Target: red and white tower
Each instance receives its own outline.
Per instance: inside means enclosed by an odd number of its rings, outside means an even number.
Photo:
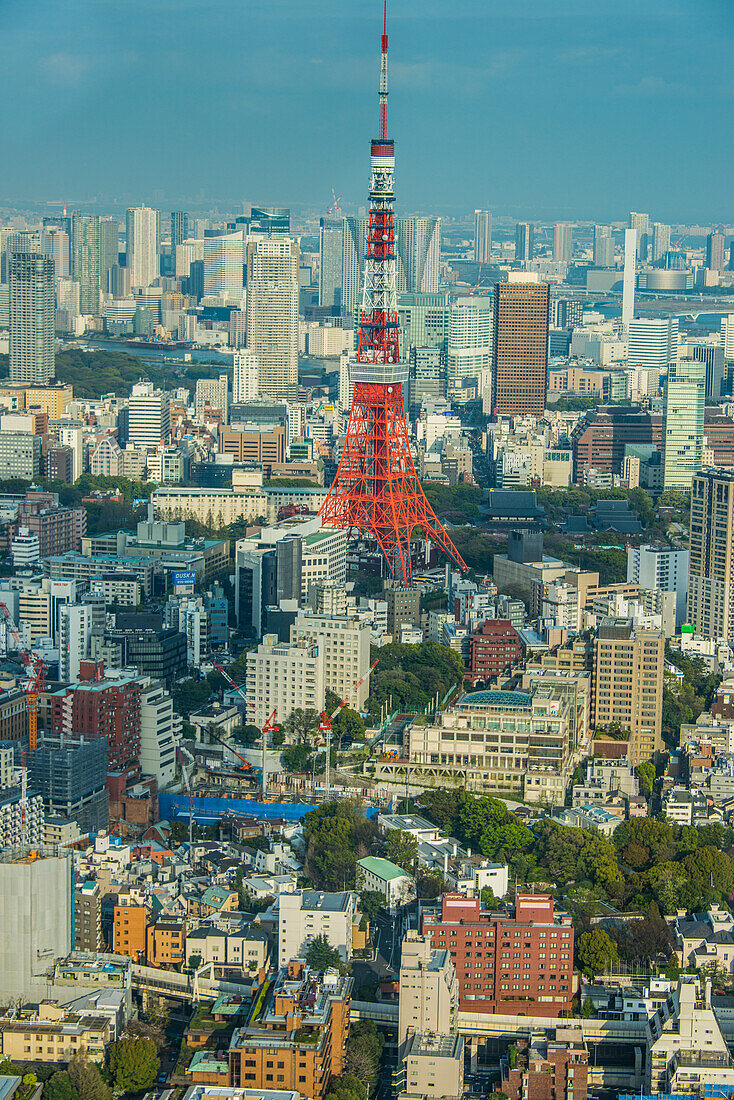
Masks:
[[[394,140],[387,138],[387,64],[388,42],[385,0],[381,55],[378,138],[371,141],[370,208],[365,273],[359,325],[357,358],[348,366],[354,391],[346,437],[335,479],[320,512],[325,525],[372,535],[378,541],[392,576],[408,587],[412,584],[410,541],[414,528],[420,526],[426,538],[433,540],[463,570],[466,566],[426,499],[412,460],[403,402],[403,385],[408,379],[408,365],[401,363],[397,309],[394,216]]]

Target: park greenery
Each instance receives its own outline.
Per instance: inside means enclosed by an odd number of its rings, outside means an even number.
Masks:
[[[682,672],[683,676],[679,678],[673,673],[665,671],[662,718],[662,729],[664,740],[671,749],[679,744],[681,724],[695,722],[699,715],[709,708],[714,698],[720,678],[710,672],[703,660],[697,657],[691,658],[680,652],[666,646],[666,660]]]
[[[460,524],[475,521],[480,517],[479,507],[484,491],[479,487],[471,484],[461,483],[451,487],[435,482],[424,482],[423,487],[429,502],[437,516],[449,522]]]
[[[310,880],[318,888],[330,890],[342,890],[354,888],[357,860],[368,855],[376,840],[377,830],[375,823],[366,818],[364,811],[355,800],[348,799],[335,802],[327,802],[306,814],[306,846],[305,869]]]
[[[373,652],[372,659],[379,658],[379,663],[371,675],[369,697],[367,703],[367,710],[373,718],[378,717],[385,703],[390,711],[410,711],[423,710],[431,706],[437,695],[440,703],[448,691],[461,683],[464,669],[461,656],[448,647],[433,643],[417,645],[407,645],[393,643]]]
[[[155,1042],[148,1038],[123,1038],[111,1044],[108,1049],[108,1064],[111,1077],[117,1090],[129,1093],[141,1092],[151,1087],[155,1082],[160,1066],[160,1060]]]

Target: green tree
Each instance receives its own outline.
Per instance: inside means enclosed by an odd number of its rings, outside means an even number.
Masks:
[[[367,890],[360,893],[359,902],[359,908],[363,915],[372,923],[373,923],[381,909],[383,909],[385,900],[379,892],[371,890]]]
[[[600,929],[596,929],[581,934],[578,943],[578,957],[583,967],[594,975],[603,971],[617,963],[619,958],[617,948],[615,944],[606,932]]]
[[[69,1062],[67,1071],[71,1083],[78,1093],[81,1100],[111,1100],[113,1090],[104,1082],[98,1067],[82,1056],[76,1055]]]
[[[349,707],[344,707],[339,713],[333,723],[333,730],[340,746],[357,741],[363,741],[365,736],[365,723],[357,711]]]
[[[332,1078],[329,1087],[327,1094],[328,1100],[367,1100],[368,1092],[367,1088],[363,1082],[357,1077],[352,1074],[346,1074],[341,1076]]]
[[[308,745],[312,734],[318,725],[320,716],[315,710],[297,708],[288,716],[283,725],[283,729],[287,740],[293,741],[298,744]]]
[[[378,1080],[381,1059],[385,1041],[383,1034],[372,1021],[358,1021],[351,1027],[347,1045],[346,1062],[346,1069],[360,1080],[370,1092]]]
[[[160,1061],[154,1041],[147,1038],[137,1038],[133,1039],[122,1039],[112,1043],[108,1049],[109,1068],[116,1087],[125,1092],[139,1092],[149,1088],[154,1084],[160,1068]]]
[[[398,829],[392,829],[388,832],[385,842],[385,852],[386,858],[404,869],[409,869],[413,867],[417,856],[418,845],[416,837],[404,830]]]
[[[71,1083],[69,1075],[66,1071],[57,1071],[48,1079],[44,1085],[43,1092],[43,1100],[80,1100],[79,1094]]]
[[[335,890],[354,888],[357,860],[368,854],[376,837],[376,826],[373,821],[368,820],[362,807],[355,800],[345,799],[326,803],[306,814],[306,851],[305,866],[306,874],[317,887]]]
[[[308,946],[305,956],[306,965],[317,971],[324,971],[330,967],[339,968],[341,963],[341,956],[337,948],[331,946],[327,937],[322,934],[315,937]]]
[[[635,772],[640,782],[641,793],[645,798],[649,798],[652,793],[653,786],[656,775],[655,765],[651,762],[643,762],[636,767]]]
[[[287,771],[296,772],[307,770],[310,765],[310,761],[313,753],[305,743],[287,745],[283,750],[282,755],[283,764]]]
[[[431,899],[439,897],[444,892],[446,885],[442,873],[437,870],[419,870],[416,879],[416,891],[419,899]]]

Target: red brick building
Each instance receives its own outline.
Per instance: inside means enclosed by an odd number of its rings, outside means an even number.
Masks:
[[[73,551],[78,552],[81,548],[81,539],[85,535],[87,514],[85,508],[69,508],[58,505],[58,496],[52,493],[35,491],[27,491],[25,500],[19,503],[17,520],[11,527],[11,539],[15,537],[20,527],[26,527],[39,538],[39,554],[41,558]]]
[[[581,485],[585,468],[592,468],[605,473],[621,474],[626,444],[651,444],[660,449],[662,445],[662,416],[650,413],[635,406],[602,406],[590,411],[579,422],[572,435],[573,461],[573,482]]]
[[[586,1100],[588,1093],[588,1052],[579,1029],[575,1031],[557,1028],[555,1040],[549,1039],[544,1036],[534,1036],[531,1041],[521,1040],[518,1044],[514,1068],[509,1059],[501,1061],[502,1079],[500,1089],[512,1100]]]
[[[520,661],[523,655],[523,648],[520,636],[509,620],[489,619],[482,624],[469,637],[469,667],[467,677],[473,683],[499,677],[511,669],[513,665]]]
[[[113,679],[105,680],[102,662],[82,661],[80,668],[79,683],[61,689],[51,695],[51,715],[52,729],[55,734],[67,733],[82,734],[87,739],[108,738],[108,772],[122,773],[128,779],[136,778],[139,773],[139,760],[141,744],[141,717],[140,686],[134,676],[121,674]]]
[[[424,910],[421,931],[430,937],[433,947],[449,949],[459,980],[459,1010],[497,1014],[555,1017],[570,1010],[573,993],[573,966],[574,930],[570,914],[554,911],[554,900],[548,895],[518,894],[514,911],[495,912],[481,908],[481,899],[445,894],[440,910]]]

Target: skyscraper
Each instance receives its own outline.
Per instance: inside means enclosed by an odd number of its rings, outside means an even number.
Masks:
[[[532,259],[534,254],[534,226],[529,223],[518,222],[516,225],[515,238],[515,261],[526,262]]]
[[[720,271],[724,269],[725,265],[725,239],[723,234],[719,232],[713,232],[707,236],[706,245],[706,267],[712,270]]]
[[[635,228],[627,228],[625,232],[623,284],[622,313],[621,317],[623,327],[626,332],[634,316],[635,306],[636,260],[637,250],[637,232]]]
[[[203,295],[241,302],[243,296],[245,263],[246,236],[243,230],[237,232],[208,237],[204,238],[203,261]]]
[[[399,293],[436,293],[439,288],[440,256],[440,217],[410,217],[396,218],[397,289]]]
[[[490,211],[475,210],[474,215],[474,258],[476,263],[489,263],[491,259],[492,237],[492,216]]]
[[[594,228],[594,266],[601,268],[609,268],[614,266],[615,252],[614,243],[611,226],[596,225]]]
[[[332,308],[337,315],[341,312],[342,298],[342,272],[345,222],[344,218],[322,218],[320,222],[319,243],[320,262],[319,273],[319,306]]]
[[[663,223],[654,223],[652,239],[652,251],[650,257],[653,264],[658,263],[663,260],[666,254],[670,249],[671,232],[670,226]]]
[[[290,236],[290,209],[278,207],[256,207],[252,206],[249,222],[250,234],[263,233],[269,236]]]
[[[59,227],[46,227],[41,234],[41,252],[53,260],[56,280],[70,277],[70,240],[67,232]]]
[[[492,363],[491,359],[493,302],[490,297],[464,297],[456,300],[450,305],[447,351],[447,384],[449,393],[458,393],[465,378],[477,378],[480,386],[490,387]]]
[[[559,262],[569,262],[573,251],[573,227],[567,223],[556,223],[554,230],[553,260]]]
[[[687,609],[687,621],[695,627],[696,634],[711,639],[725,638],[730,644],[734,643],[734,470],[713,467],[695,474],[692,480],[691,499],[689,563]]]
[[[628,327],[628,367],[656,368],[662,376],[669,365],[677,359],[679,324],[678,316],[668,318],[639,318],[631,320]]]
[[[636,239],[637,243],[637,255],[640,260],[646,261],[648,256],[648,249],[650,242],[650,218],[648,214],[636,212],[630,212],[629,219],[629,228],[635,230],[637,235]]]
[[[98,315],[100,303],[100,219],[98,215],[82,214],[76,211],[72,214],[71,274],[80,284],[80,310],[82,314]]]
[[[127,209],[126,220],[127,264],[131,274],[131,284],[133,288],[150,286],[160,273],[160,216],[159,211],[143,206]]]
[[[691,359],[672,362],[669,367],[665,390],[663,443],[664,489],[675,489],[688,492],[692,482],[693,475],[701,469],[704,430],[705,382],[705,364],[698,360]]]
[[[171,250],[174,257],[176,247],[189,237],[189,216],[187,211],[173,211],[171,214]]]
[[[37,253],[11,253],[9,263],[9,322],[10,352],[9,369],[11,381],[45,385],[54,378],[54,342],[55,320],[54,261]]]
[[[492,405],[496,413],[511,415],[529,414],[542,417],[546,405],[549,325],[549,284],[540,282],[534,273],[509,272],[509,282],[495,284],[492,386]]]
[[[251,238],[247,247],[247,342],[249,350],[258,357],[260,369],[260,391],[271,396],[284,396],[296,392],[298,383],[299,246],[290,237],[276,236]]]
[[[134,384],[129,400],[128,413],[129,419],[128,440],[134,447],[155,447],[168,441],[170,436],[170,404],[168,394],[154,389],[152,382],[145,381]]]
[[[257,357],[249,349],[242,347],[235,351],[233,359],[233,404],[248,402],[257,398],[259,385],[259,365]]]
[[[109,292],[108,282],[110,270],[119,264],[119,223],[117,218],[100,218],[99,233],[99,266],[101,287],[107,292]]]

